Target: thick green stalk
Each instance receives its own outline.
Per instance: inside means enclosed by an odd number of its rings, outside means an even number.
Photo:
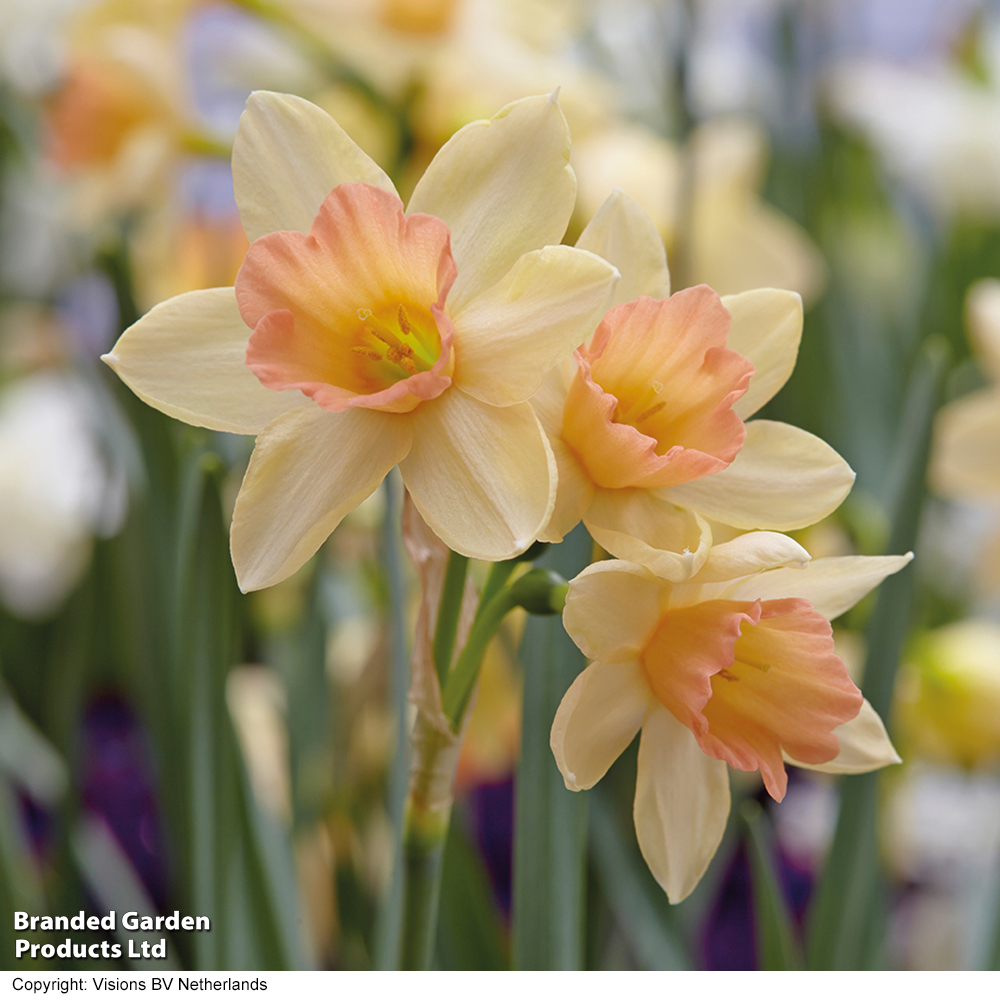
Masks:
[[[453,799],[453,787],[460,746],[458,737],[434,727],[423,714],[419,714],[413,732],[411,750],[411,772],[403,839],[403,905],[398,968],[405,970],[428,969],[432,961],[443,855]]]
[[[494,565],[479,603],[470,633],[453,671],[441,673],[440,664],[450,662],[468,561],[452,552],[445,580],[434,642],[435,662],[442,685],[442,706],[450,727],[446,732],[423,714],[418,715],[411,743],[411,768],[403,841],[403,892],[402,927],[399,952],[401,969],[428,969],[433,955],[443,856],[453,798],[454,776],[460,748],[463,720],[487,649],[507,614],[519,604],[538,614],[558,614],[565,602],[567,586],[562,578],[548,570],[534,569],[511,584],[505,584],[520,559]]]

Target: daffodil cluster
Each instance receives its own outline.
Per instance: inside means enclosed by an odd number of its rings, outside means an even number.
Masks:
[[[232,151],[236,198],[250,247],[233,287],[186,293],[158,305],[126,332],[105,359],[138,395],[167,414],[196,425],[258,438],[232,517],[232,556],[242,590],[268,587],[295,572],[396,465],[425,524],[456,553],[493,562],[517,556],[537,540],[557,541],[582,520],[598,544],[622,561],[599,562],[571,582],[563,618],[569,634],[594,662],[569,689],[553,724],[552,747],[568,788],[590,788],[641,728],[635,814],[640,846],[654,874],[674,902],[689,894],[717,848],[729,807],[727,766],[759,773],[775,799],[785,794],[785,762],[843,773],[870,770],[898,760],[879,719],[865,702],[833,648],[830,623],[909,557],[817,559],[781,532],[813,524],[834,510],[850,490],[854,473],[827,444],[794,426],[751,417],[782,387],[793,369],[802,327],[802,302],[796,293],[764,288],[722,298],[706,284],[671,293],[662,237],[639,204],[618,190],[604,202],[573,247],[561,244],[577,203],[567,124],[554,96],[523,99],[457,132],[434,157],[405,207],[388,176],[323,110],[300,98],[258,91],[248,102]]]

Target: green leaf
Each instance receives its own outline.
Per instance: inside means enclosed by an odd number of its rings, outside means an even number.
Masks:
[[[157,911],[145,888],[113,834],[101,819],[90,816],[78,820],[71,834],[71,849],[82,876],[90,891],[104,912],[115,911],[117,916],[115,935],[122,946],[123,957],[131,968],[170,971],[182,968],[177,959],[176,946],[166,931],[128,931],[121,924],[121,915],[130,911],[153,916]],[[166,941],[166,958],[132,958],[132,942],[136,953],[141,951],[142,943],[158,944],[162,939]]]
[[[741,809],[747,827],[752,878],[755,921],[757,937],[758,965],[761,970],[772,971],[798,970],[804,968],[793,923],[774,863],[774,837],[768,821],[757,801],[748,800]]]
[[[573,970],[582,968],[585,889],[585,859],[587,824],[587,796],[567,791],[548,744],[551,725],[562,696],[585,665],[585,658],[565,632],[559,617],[528,618],[520,653],[524,674],[521,754],[516,789],[513,894],[512,967],[522,970]],[[581,525],[561,545],[551,548],[538,563],[555,570],[568,580],[577,575],[590,561],[592,542]]]
[[[23,826],[21,810],[13,790],[0,770],[0,905],[4,918],[0,923],[0,945],[8,963],[14,960],[16,939],[32,936],[23,932],[14,932],[14,911],[23,911],[32,914],[47,914],[41,880],[35,860],[31,854]],[[30,969],[30,960],[22,959],[26,964]],[[5,968],[14,968],[9,964],[5,964]]]
[[[409,744],[407,718],[407,701],[410,682],[409,654],[405,618],[405,587],[402,563],[402,542],[400,534],[401,482],[397,470],[393,471],[385,480],[386,510],[382,531],[381,548],[388,586],[388,628],[391,706],[395,719],[395,748],[388,781],[387,807],[393,832],[393,853],[392,876],[388,892],[380,902],[375,931],[375,966],[381,970],[393,969],[399,949],[403,894],[403,861],[402,848],[404,811],[409,774]]]
[[[506,930],[494,899],[491,882],[479,853],[466,832],[462,815],[453,812],[445,847],[441,884],[437,934],[437,952],[439,968],[463,971],[503,970],[508,968],[506,944]]]
[[[601,888],[617,924],[641,968],[651,971],[685,970],[692,966],[665,895],[650,873],[633,839],[630,844],[622,834],[615,816],[611,797],[599,786],[589,793],[591,854]]]
[[[871,773],[846,777],[842,780],[839,818],[831,850],[810,913],[807,958],[811,969],[861,970],[878,966],[885,911],[877,839],[878,774]],[[898,436],[897,464],[891,475],[894,497],[889,553],[903,553],[915,547],[925,489],[925,478],[933,419],[939,402],[948,349],[939,341],[929,340],[924,347],[911,381]],[[915,589],[914,571],[911,566],[888,578],[882,585],[866,633],[868,652],[864,676],[864,693],[880,716],[888,717],[897,667],[912,617]]]

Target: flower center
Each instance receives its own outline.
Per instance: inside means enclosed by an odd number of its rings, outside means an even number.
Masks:
[[[665,612],[642,653],[642,663],[651,687],[661,703],[692,731],[704,752],[744,771],[760,770],[769,793],[779,801],[784,794],[786,782],[782,751],[805,763],[818,764],[834,759],[840,748],[833,730],[858,715],[863,699],[833,648],[831,626],[806,600],[786,599],[760,602],[710,601]]]
[[[236,296],[244,321],[253,329],[246,355],[247,363],[264,385],[275,390],[299,389],[322,407],[336,412],[355,406],[404,413],[441,394],[452,383],[454,330],[443,306],[456,272],[447,225],[428,215],[405,216],[398,196],[368,184],[343,184],[334,189],[320,208],[308,235],[297,232],[276,232],[258,239],[250,248],[236,281]]]
[[[354,342],[351,351],[359,358],[365,380],[371,385],[383,383],[385,387],[418,373],[430,371],[441,355],[441,339],[432,315],[429,310],[411,305],[409,309],[401,302],[394,307],[388,305],[375,312],[362,306],[357,312],[359,323],[351,338]]]
[[[596,332],[590,349],[577,351],[578,368],[564,407],[563,440],[575,453],[597,486],[608,489],[669,487],[723,470],[734,458],[745,440],[745,427],[731,406],[745,391],[754,368],[745,358],[725,347],[731,318],[716,294],[704,285],[659,301],[644,297],[611,310]]]

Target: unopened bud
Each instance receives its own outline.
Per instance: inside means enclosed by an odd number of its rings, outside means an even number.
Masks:
[[[511,595],[517,605],[536,615],[544,615],[561,614],[565,603],[569,585],[561,576],[552,570],[536,567],[516,580],[511,586]]]

